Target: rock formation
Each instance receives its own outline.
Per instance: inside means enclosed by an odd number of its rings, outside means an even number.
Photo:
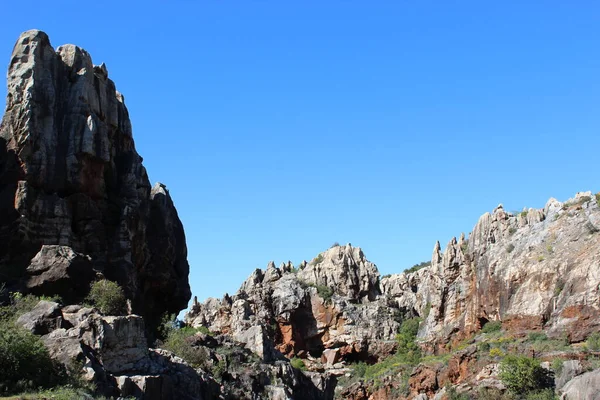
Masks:
[[[227,296],[221,300],[210,299],[204,304],[194,303],[186,319],[191,326],[206,326],[212,331],[230,335],[266,360],[275,359],[283,354],[289,357],[298,356],[323,359],[331,365],[337,365],[340,360],[375,360],[382,356],[391,354],[395,348],[395,336],[398,330],[399,311],[389,307],[385,298],[379,298],[379,274],[374,264],[368,261],[360,249],[349,245],[332,247],[296,271],[283,265],[278,269],[270,262],[265,272],[257,270],[244,282],[238,293],[231,297]]]
[[[103,276],[120,284],[131,301],[133,312],[143,315],[149,324],[154,324],[164,313],[177,313],[187,306],[190,296],[186,243],[183,228],[168,192],[161,183],[151,187],[141,158],[135,150],[131,125],[124,99],[110,79],[105,65],[93,65],[89,54],[78,46],[64,45],[54,50],[46,34],[33,29],[22,34],[15,45],[9,66],[7,104],[0,128],[0,280],[6,283],[9,289],[61,296],[66,303],[76,303],[86,295],[91,281]]]
[[[397,274],[380,278],[376,266],[367,260],[361,250],[350,246],[335,246],[295,268],[290,262],[277,269],[271,261],[265,271],[255,270],[235,295],[194,304],[186,317],[189,324],[230,336],[264,359],[274,359],[282,355],[302,358],[311,370],[344,377],[357,360],[372,363],[392,355],[396,348],[395,337],[402,320],[415,316],[421,317],[417,339],[424,351],[433,356],[445,354],[454,346],[474,337],[486,323],[497,321],[511,338],[526,338],[532,332],[544,332],[542,336],[571,343],[581,343],[592,333],[600,331],[600,205],[590,192],[584,192],[563,203],[551,198],[543,209],[530,209],[517,213],[506,212],[501,205],[481,217],[468,237],[453,238],[443,251],[439,242],[435,244],[430,265],[414,272]],[[408,380],[412,398],[442,398],[446,384],[455,385],[466,393],[476,388],[505,389],[498,377],[498,363],[479,365],[476,345],[472,345],[464,350],[454,352],[446,363],[417,366]],[[397,380],[391,377],[377,390],[364,385],[335,389],[346,398],[395,398],[392,392],[399,390]],[[558,388],[576,375],[557,377]],[[515,353],[523,352],[523,345],[513,344]],[[586,357],[576,352],[567,357]]]

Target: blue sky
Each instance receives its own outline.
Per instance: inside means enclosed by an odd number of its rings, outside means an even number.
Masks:
[[[550,196],[563,201],[581,190],[600,190],[597,161],[600,144],[600,3],[591,1],[450,2],[446,1],[195,1],[116,2],[30,1],[26,10],[15,0],[2,5],[4,17],[0,29],[0,56],[7,67],[13,44],[22,31],[34,28],[46,31],[55,47],[70,42],[89,50],[96,64],[104,62],[130,110],[138,152],[143,156],[151,180],[167,184],[186,230],[193,293],[202,299],[234,292],[255,267],[265,267],[268,261],[307,261],[336,241],[360,246],[383,274],[397,272],[429,258],[436,240],[445,245],[452,237],[471,230],[480,215],[502,202],[507,210],[543,206]],[[6,97],[3,83],[0,98]]]

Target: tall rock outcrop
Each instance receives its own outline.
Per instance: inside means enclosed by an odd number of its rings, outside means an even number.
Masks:
[[[86,51],[74,45],[64,45],[55,50],[44,32],[33,30],[22,34],[15,45],[8,70],[8,91],[6,109],[0,128],[0,280],[13,290],[24,290],[39,294],[59,294],[67,303],[81,300],[87,293],[91,281],[101,276],[119,282],[132,302],[132,311],[144,316],[151,326],[164,312],[175,313],[185,308],[191,295],[188,280],[187,252],[183,228],[168,192],[161,183],[151,187],[141,158],[136,151],[127,109],[104,64],[96,66]]]

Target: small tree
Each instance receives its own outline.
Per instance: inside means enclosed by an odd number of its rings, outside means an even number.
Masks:
[[[539,361],[535,359],[522,356],[511,356],[504,357],[500,365],[500,379],[512,393],[521,394],[532,392],[554,387],[554,379],[553,372],[545,369],[541,367]]]
[[[123,315],[126,311],[126,298],[122,289],[117,283],[104,279],[92,283],[88,298],[88,300],[104,314],[109,315]]]
[[[398,342],[397,356],[401,358],[404,363],[414,364],[418,363],[421,357],[421,352],[420,348],[416,342],[416,338],[420,322],[420,318],[411,318],[402,322],[399,332],[396,337]]]
[[[47,350],[39,337],[22,328],[18,327],[11,321],[2,320],[0,326],[0,395],[45,387],[50,387],[65,382],[65,376],[57,364],[52,361]]]

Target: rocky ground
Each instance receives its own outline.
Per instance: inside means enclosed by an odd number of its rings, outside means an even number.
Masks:
[[[16,391],[7,371],[17,370],[20,355],[50,360],[47,368],[57,368],[57,382],[70,382],[81,398],[130,396],[147,399],[470,399],[598,399],[600,390],[600,195],[582,191],[563,203],[551,198],[544,208],[509,212],[500,205],[480,218],[470,234],[451,239],[444,249],[436,242],[431,260],[404,272],[383,277],[358,247],[337,244],[301,265],[268,263],[266,270],[254,270],[236,293],[200,303],[195,299],[182,324],[167,318],[185,308],[190,297],[186,243],[181,222],[165,185],[151,186],[134,144],[128,112],[104,65],[93,65],[90,55],[78,46],[67,45],[54,49],[43,31],[23,32],[14,49],[9,67],[7,107],[0,128],[0,356],[0,395]],[[516,391],[505,373],[514,355],[543,379],[549,391]],[[90,297],[90,288],[100,281],[117,284],[108,301],[122,298],[123,304],[110,310]]]

